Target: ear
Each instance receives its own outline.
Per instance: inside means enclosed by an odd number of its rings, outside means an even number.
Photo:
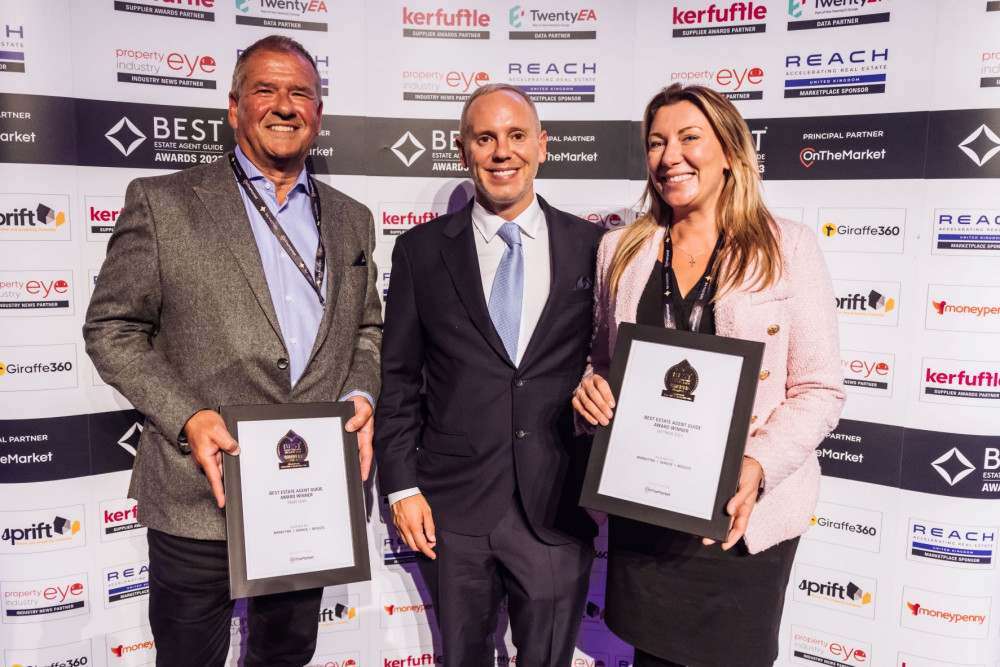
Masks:
[[[538,162],[541,163],[545,162],[547,157],[547,132],[544,130],[542,130],[539,136],[539,147],[540,151],[539,158]]]
[[[230,94],[229,96],[228,113],[228,122],[232,129],[236,130],[238,123],[238,100],[234,95]]]
[[[460,157],[460,161],[463,168],[469,169],[466,158],[465,149],[462,137],[460,135],[455,137],[454,141],[458,152]]]

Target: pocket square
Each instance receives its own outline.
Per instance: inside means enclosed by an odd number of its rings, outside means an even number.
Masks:
[[[590,290],[593,286],[592,280],[586,276],[582,276],[577,280],[573,290],[575,291]]]
[[[367,259],[363,250],[362,250],[352,263],[352,266],[367,266]]]

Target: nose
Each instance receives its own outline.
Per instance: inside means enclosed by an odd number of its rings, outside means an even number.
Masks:
[[[501,161],[509,159],[511,154],[510,144],[506,137],[500,136],[497,139],[493,155],[493,161]]]
[[[665,145],[660,158],[660,161],[662,165],[668,166],[676,164],[682,160],[679,141],[668,140]]]
[[[271,111],[277,115],[287,118],[294,115],[294,105],[288,91],[279,91],[274,95]]]

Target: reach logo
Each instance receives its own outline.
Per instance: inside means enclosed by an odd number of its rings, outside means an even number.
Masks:
[[[919,519],[910,519],[909,540],[907,558],[915,561],[968,569],[993,569],[995,565],[998,530],[996,526],[967,526],[928,521]]]

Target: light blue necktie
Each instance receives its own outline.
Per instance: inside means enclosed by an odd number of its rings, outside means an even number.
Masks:
[[[523,291],[523,257],[520,230],[517,224],[510,222],[502,224],[498,234],[508,245],[503,254],[496,273],[492,287],[488,306],[492,321],[502,340],[510,358],[516,365]]]

